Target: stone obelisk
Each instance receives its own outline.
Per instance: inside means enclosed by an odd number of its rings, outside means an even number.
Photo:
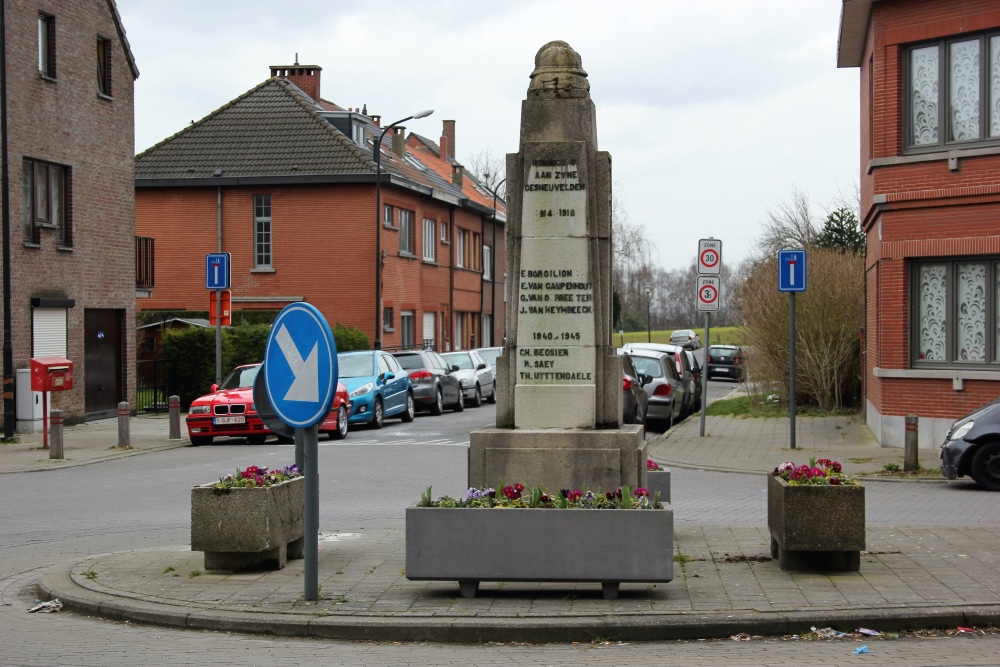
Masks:
[[[508,294],[504,351],[498,359],[498,399],[496,428],[475,430],[470,437],[469,486],[491,486],[502,482],[544,486],[551,492],[562,488],[604,490],[645,485],[646,451],[641,425],[621,425],[622,364],[611,341],[612,297],[611,155],[597,150],[596,116],[581,58],[567,43],[553,40],[537,52],[526,99],[522,103],[519,153],[507,155],[508,210],[507,253]]]

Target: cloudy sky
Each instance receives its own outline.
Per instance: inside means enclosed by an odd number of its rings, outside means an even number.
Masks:
[[[611,153],[618,194],[632,223],[643,224],[664,269],[682,268],[694,260],[699,237],[723,239],[723,263],[732,266],[744,258],[769,207],[788,199],[794,186],[810,194],[818,217],[839,194],[854,189],[859,174],[859,70],[835,68],[840,0],[633,0],[617,3],[601,0],[503,0],[383,0],[377,3],[301,0],[287,3],[257,0],[118,0],[118,6],[141,74],[136,83],[136,151],[142,151],[268,78],[270,65],[309,64],[322,66],[322,96],[344,107],[363,107],[390,122],[427,107],[436,110],[431,117],[408,123],[408,129],[437,140],[443,119],[457,120],[457,157],[461,161],[487,148],[498,155],[517,151],[520,107],[538,48],[550,40],[565,40],[581,54],[597,110],[599,147]]]

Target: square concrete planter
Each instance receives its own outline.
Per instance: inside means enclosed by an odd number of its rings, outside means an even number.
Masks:
[[[601,582],[605,599],[616,598],[620,582],[670,582],[673,574],[673,510],[663,502],[657,510],[462,508],[427,508],[414,505],[406,509],[406,578],[413,580],[457,580],[463,597],[475,597],[480,581]]]
[[[659,470],[647,472],[647,489],[651,498],[658,490],[662,502],[671,503],[671,473],[670,468],[664,467]]]
[[[262,487],[217,489],[208,484],[192,488],[191,496],[191,550],[205,552],[205,570],[220,570],[282,569],[288,558],[303,558],[305,478],[299,477],[272,486]]]
[[[865,535],[865,487],[861,485],[842,486],[792,485],[779,477],[768,474],[768,526],[771,538],[772,557],[777,558],[782,570],[811,570],[856,571],[860,568],[860,552],[866,548]]]

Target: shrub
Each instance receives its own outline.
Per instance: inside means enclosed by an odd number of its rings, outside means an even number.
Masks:
[[[166,330],[162,347],[164,356],[176,370],[176,389],[180,398],[182,409],[186,409],[194,399],[208,392],[209,386],[215,382],[215,328],[192,327],[185,329]],[[232,343],[226,335],[222,337],[222,367],[224,373],[232,368]]]
[[[223,331],[223,335],[229,337],[232,342],[232,366],[254,363],[258,363],[263,360],[268,336],[270,331],[270,324],[253,324],[241,323]]]
[[[367,350],[370,346],[369,338],[360,330],[354,327],[345,326],[338,322],[332,330],[338,352],[346,352],[360,350]]]

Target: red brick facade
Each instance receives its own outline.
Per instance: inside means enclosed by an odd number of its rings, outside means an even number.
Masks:
[[[939,445],[953,420],[1000,396],[1000,343],[994,342],[1000,307],[979,303],[987,312],[986,339],[991,358],[972,364],[953,357],[936,364],[925,361],[921,350],[914,350],[917,335],[915,267],[928,260],[945,264],[956,259],[990,265],[1000,256],[1000,141],[987,139],[966,145],[944,141],[938,150],[907,147],[909,47],[922,42],[965,35],[974,36],[1000,29],[1000,11],[995,0],[952,2],[945,0],[845,0],[841,24],[840,65],[860,67],[861,131],[861,217],[868,237],[866,271],[865,394],[868,424],[883,445],[902,446],[904,415],[919,414],[921,447]],[[856,21],[868,13],[867,32],[860,32]],[[985,293],[1000,293],[995,284]]]
[[[51,393],[52,407],[62,409],[67,423],[115,414],[117,402],[126,400],[135,408],[134,356],[135,250],[134,229],[134,118],[133,83],[137,72],[112,2],[107,0],[35,1],[10,0],[5,3],[10,215],[12,347],[15,369],[28,368],[33,349],[34,308],[66,310],[66,355],[75,363],[73,390]],[[59,242],[55,228],[40,225],[33,240],[24,228],[23,167],[25,159],[63,167],[67,176],[65,211],[71,233],[69,242]],[[39,68],[39,15],[50,16],[54,27],[54,76],[43,76]],[[96,43],[101,38],[110,44],[111,95],[98,95]],[[104,356],[92,354],[112,336],[99,321],[120,327],[119,343]]]

